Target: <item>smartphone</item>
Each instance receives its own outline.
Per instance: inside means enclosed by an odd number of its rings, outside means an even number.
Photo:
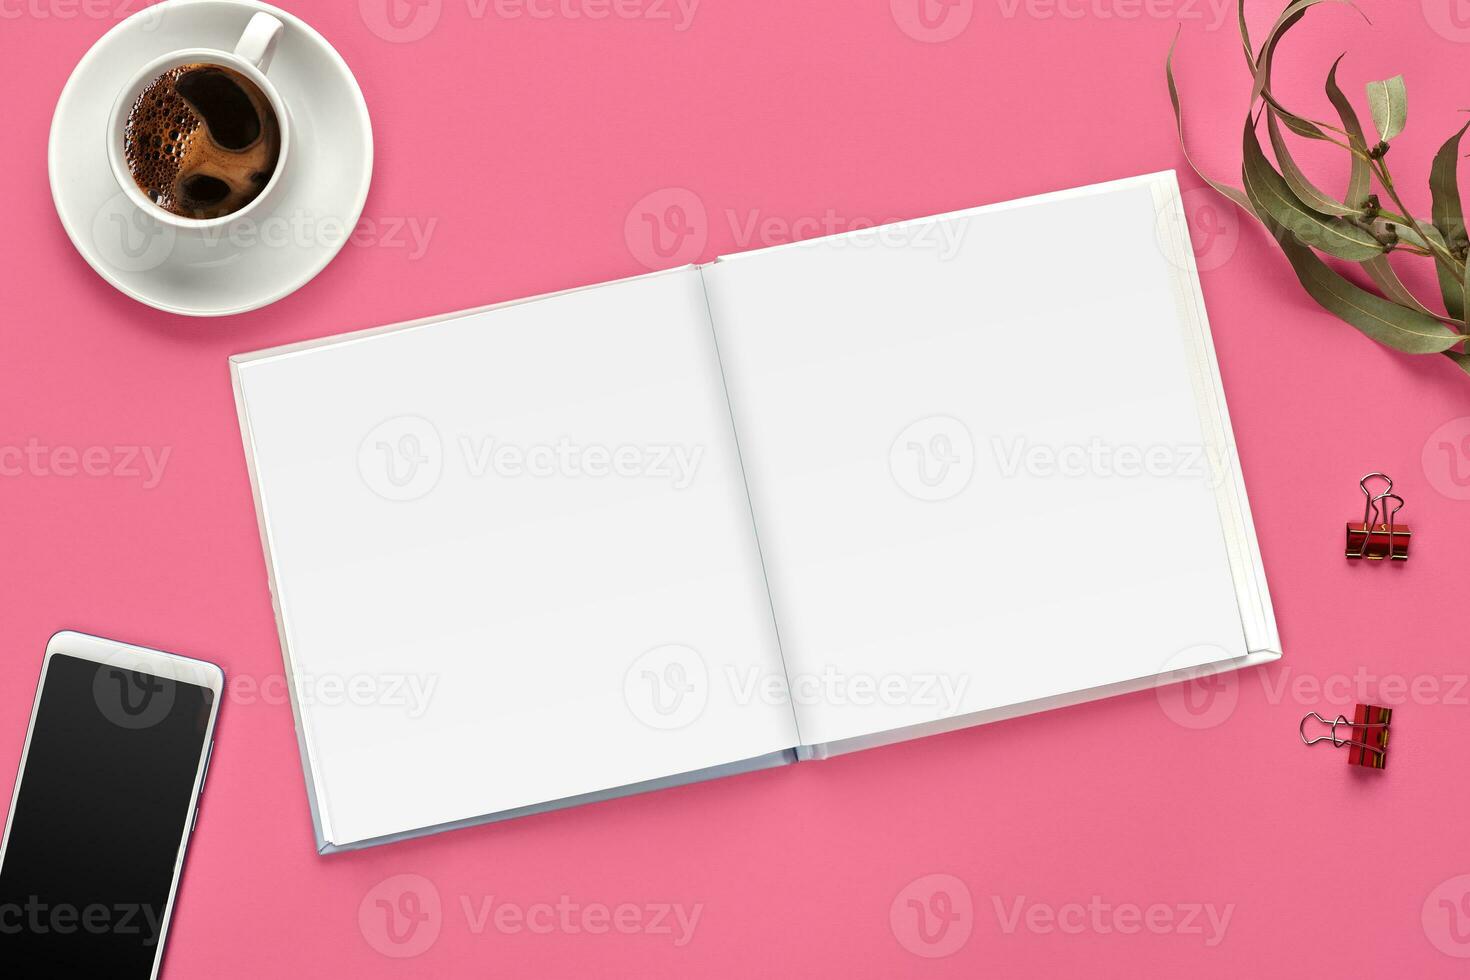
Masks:
[[[74,632],[60,632],[48,642],[0,853],[0,960],[5,975],[28,978],[108,978],[112,980],[152,980],[158,976],[172,907],[208,766],[225,675],[213,664]]]

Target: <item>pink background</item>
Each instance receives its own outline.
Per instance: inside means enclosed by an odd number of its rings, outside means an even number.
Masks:
[[[4,236],[0,235],[0,446],[142,446],[171,452],[162,481],[13,472],[0,480],[0,761],[18,758],[42,649],[52,631],[74,628],[215,659],[231,673],[232,688],[173,927],[165,975],[180,977],[803,974],[862,976],[1463,975],[1470,955],[1470,786],[1465,775],[1470,722],[1463,630],[1470,486],[1470,381],[1444,357],[1408,358],[1381,349],[1310,304],[1267,238],[1200,191],[1188,195],[1213,326],[1287,655],[1280,663],[1192,693],[1141,694],[862,754],[557,813],[331,859],[314,855],[290,711],[278,696],[281,663],[228,379],[227,354],[638,273],[651,253],[640,214],[691,200],[696,259],[774,242],[801,219],[880,223],[1184,164],[1175,144],[1161,66],[1171,34],[1182,23],[1180,83],[1202,159],[1226,175],[1236,167],[1246,83],[1229,9],[1200,0],[958,0],[936,33],[924,34],[911,0],[806,3],[703,0],[684,30],[672,0],[622,0],[617,10],[654,16],[572,17],[600,0],[558,0],[549,19],[462,0],[427,0],[418,41],[380,37],[384,0],[286,3],[333,42],[358,75],[374,118],[378,157],[366,218],[433,229],[423,253],[370,231],[297,294],[266,310],[217,322],[165,316],[116,294],[78,257],[55,218],[44,157],[52,106],[72,66],[117,17],[104,1],[0,0]],[[1327,112],[1320,79],[1344,48],[1343,88],[1404,71],[1411,119],[1389,158],[1413,205],[1427,212],[1427,161],[1460,120],[1469,36],[1456,0],[1367,4],[1373,29],[1337,5],[1313,10],[1281,52],[1280,95],[1305,112]],[[538,903],[701,907],[690,942],[674,934],[473,929],[483,899],[527,909]],[[1416,537],[1408,565],[1365,567],[1342,560],[1342,526],[1360,507],[1355,480],[1371,468],[1394,474]],[[1299,745],[1295,725],[1307,710],[1332,715],[1361,698],[1396,706],[1389,770],[1349,771],[1342,751]],[[408,887],[431,916],[412,942],[395,947],[372,910]],[[1081,323],[1057,357],[1079,357],[1106,340]],[[953,915],[921,937],[909,898]],[[1058,285],[1087,255],[1054,256]]]

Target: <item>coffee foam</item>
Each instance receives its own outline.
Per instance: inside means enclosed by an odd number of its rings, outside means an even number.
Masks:
[[[170,69],[151,82],[137,98],[130,110],[124,136],[125,159],[136,184],[156,205],[178,216],[205,219],[233,213],[252,201],[267,184],[279,158],[280,129],[269,101],[250,79],[226,67],[212,64],[189,64]]]

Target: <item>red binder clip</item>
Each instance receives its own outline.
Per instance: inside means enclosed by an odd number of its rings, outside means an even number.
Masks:
[[[1332,722],[1314,711],[1303,717],[1299,725],[1299,733],[1304,743],[1308,745],[1330,740],[1335,747],[1349,746],[1348,764],[1381,770],[1385,768],[1392,709],[1373,705],[1357,704],[1352,723],[1340,713]],[[1329,733],[1309,738],[1304,730],[1307,722],[1314,718],[1320,723],[1331,726]],[[1341,727],[1347,729],[1346,736],[1338,734]]]
[[[1361,522],[1346,524],[1346,555],[1347,559],[1390,560],[1407,560],[1411,535],[1410,528],[1406,525],[1393,523],[1394,516],[1405,506],[1403,498],[1391,492],[1393,485],[1392,479],[1380,472],[1373,472],[1363,477],[1359,484],[1366,498],[1364,515]],[[1368,482],[1376,477],[1386,484],[1376,495],[1368,488]]]

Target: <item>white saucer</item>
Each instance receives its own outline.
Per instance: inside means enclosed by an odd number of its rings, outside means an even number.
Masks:
[[[362,93],[342,57],[316,32],[294,15],[255,0],[168,0],[128,17],[103,36],[80,61],[62,92],[53,118],[49,146],[49,173],[53,200],[64,228],[83,257],[105,280],[136,300],[165,311],[192,316],[220,316],[250,311],[285,297],[309,281],[330,262],[350,236],[366,201],[373,163],[371,124]],[[293,143],[288,174],[268,213],[246,217],[226,236],[180,231],[155,220],[123,194],[110,168],[105,140],[110,108],[133,72],[153,58],[177,49],[202,46],[232,50],[252,14],[267,11],[286,25],[268,73],[286,103],[291,118]]]

